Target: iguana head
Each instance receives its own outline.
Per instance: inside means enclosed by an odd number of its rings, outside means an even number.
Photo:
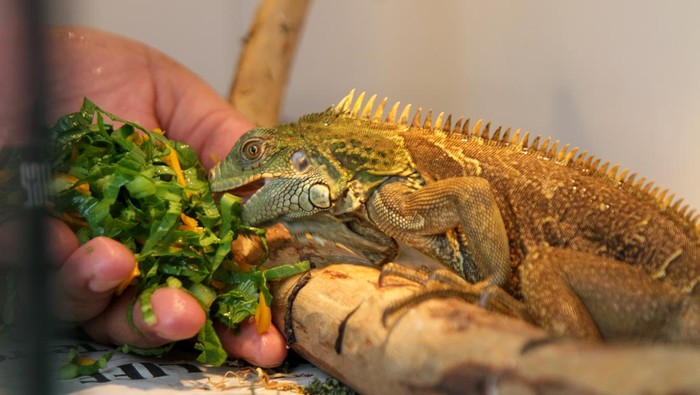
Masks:
[[[252,225],[257,225],[284,216],[301,216],[310,215],[329,208],[331,204],[331,189],[335,189],[337,174],[329,175],[327,167],[318,162],[316,155],[298,139],[289,138],[291,134],[286,127],[279,128],[257,128],[245,133],[234,146],[226,158],[210,171],[210,183],[213,191],[220,191],[234,189],[262,180],[266,183],[247,201],[243,216],[244,221]]]
[[[226,158],[210,171],[210,183],[213,191],[231,190],[262,180],[266,183],[244,204],[243,221],[251,225],[258,225],[275,220],[305,217],[324,211],[348,212],[360,206],[373,186],[390,176],[403,175],[411,171],[410,159],[403,148],[401,138],[387,129],[387,125],[357,116],[357,111],[349,108],[353,96],[349,95],[337,106],[330,108],[324,112],[302,116],[297,123],[283,125],[273,128],[256,128],[245,133],[235,144]]]

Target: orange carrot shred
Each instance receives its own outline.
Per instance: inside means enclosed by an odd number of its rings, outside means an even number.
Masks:
[[[131,283],[134,279],[138,277],[141,273],[138,266],[138,262],[134,261],[134,268],[130,274],[119,284],[115,292],[116,295],[120,295]]]
[[[163,157],[164,161],[168,164],[168,166],[172,168],[176,175],[178,182],[181,186],[186,187],[187,183],[183,172],[176,152],[170,145],[166,144],[166,146],[169,150],[169,154]],[[190,195],[190,192],[186,190],[186,195],[189,199]]]
[[[271,324],[271,309],[267,304],[263,292],[260,292],[259,302],[256,309],[255,316],[256,325],[258,334],[262,334],[268,330]]]

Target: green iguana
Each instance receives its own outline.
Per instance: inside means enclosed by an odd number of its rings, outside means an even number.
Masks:
[[[307,234],[344,244],[379,265],[396,257],[398,240],[449,267],[473,285],[472,292],[482,292],[496,285],[515,297],[524,317],[554,333],[588,339],[632,339],[700,343],[700,227],[697,213],[640,178],[603,163],[584,152],[534,137],[499,128],[492,132],[489,124],[464,122],[439,115],[433,123],[430,111],[424,119],[419,108],[409,124],[410,104],[397,118],[399,103],[395,103],[384,120],[386,98],[374,109],[375,95],[363,106],[364,92],[353,105],[353,91],[334,107],[320,113],[303,116],[297,122],[273,128],[256,128],[243,135],[226,158],[209,173],[212,190],[221,191],[265,180],[265,184],[243,205],[243,220],[254,227],[281,220],[298,236]]]

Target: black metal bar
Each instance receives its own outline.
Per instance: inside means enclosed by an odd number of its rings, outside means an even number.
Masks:
[[[47,100],[48,93],[45,62],[44,19],[45,5],[43,0],[15,0],[16,6],[22,21],[22,34],[27,50],[21,51],[24,76],[28,84],[24,87],[29,105],[26,116],[27,133],[29,137],[23,160],[19,164],[19,177],[27,195],[23,211],[23,221],[29,230],[25,236],[20,238],[23,242],[25,262],[20,262],[20,270],[23,275],[19,285],[29,288],[30,292],[21,292],[24,314],[26,318],[23,329],[23,341],[26,345],[26,364],[24,374],[27,379],[22,393],[42,395],[55,393],[55,377],[48,355],[51,339],[54,333],[53,314],[50,301],[51,271],[47,250],[48,238],[46,226],[47,213],[46,208],[47,194],[50,177],[50,168],[45,156]]]

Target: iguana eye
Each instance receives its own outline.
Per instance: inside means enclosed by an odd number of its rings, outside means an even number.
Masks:
[[[303,172],[308,168],[309,164],[307,158],[307,157],[304,151],[297,151],[293,153],[292,158],[292,163],[296,171],[301,172]]]
[[[241,150],[244,157],[249,160],[255,160],[259,158],[263,151],[263,146],[262,141],[258,140],[249,140],[242,146]]]

